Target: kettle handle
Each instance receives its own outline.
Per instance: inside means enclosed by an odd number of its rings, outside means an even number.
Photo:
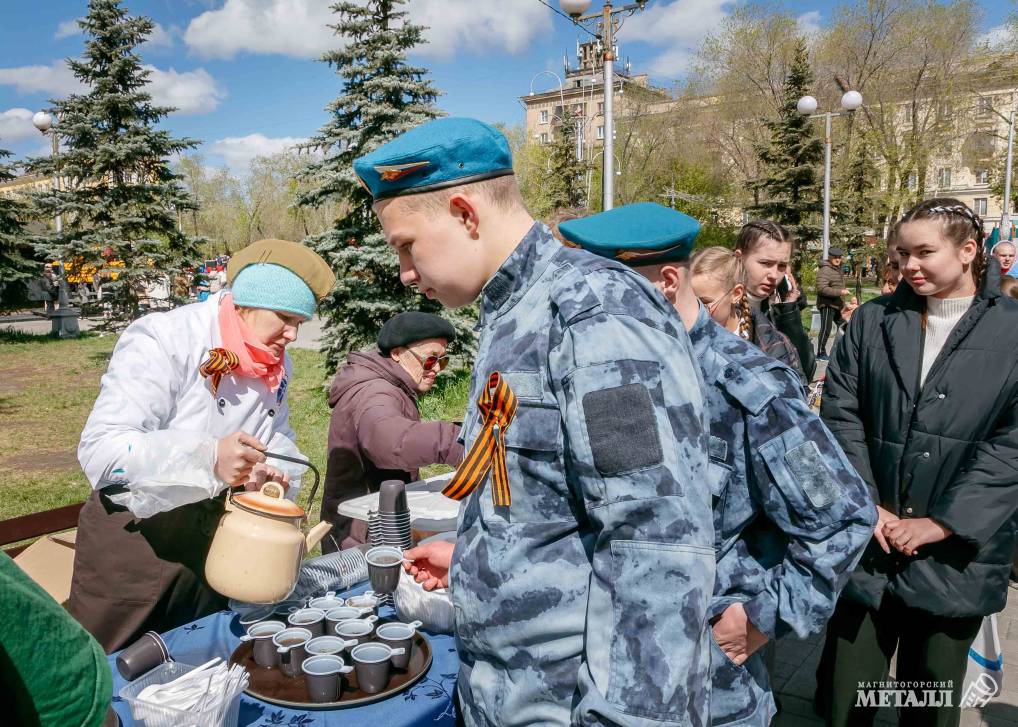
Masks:
[[[313,472],[314,477],[314,481],[308,501],[307,512],[311,511],[314,498],[320,483],[320,475],[319,471],[310,461],[281,454],[265,451],[261,452],[265,457],[279,459],[306,466]]]

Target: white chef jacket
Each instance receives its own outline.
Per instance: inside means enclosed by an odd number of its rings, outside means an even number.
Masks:
[[[152,313],[133,322],[120,337],[101,383],[101,390],[81,435],[77,457],[92,487],[97,490],[112,484],[125,485],[128,492],[111,497],[141,518],[214,496],[228,485],[214,475],[217,440],[240,430],[256,437],[274,451],[299,456],[288,420],[287,392],[293,366],[288,354],[284,359],[285,375],[274,393],[262,379],[229,374],[222,377],[215,396],[211,390],[211,379],[203,377],[198,370],[213,348],[222,347],[218,317],[222,293],[201,302],[160,313]],[[269,459],[268,464],[293,473],[293,466]],[[294,497],[300,484],[294,476],[287,497]]]

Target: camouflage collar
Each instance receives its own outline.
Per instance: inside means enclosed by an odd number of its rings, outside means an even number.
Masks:
[[[561,246],[546,226],[536,221],[514,250],[481,290],[480,313],[477,329],[482,328],[490,319],[510,310],[542,274],[556,252]]]

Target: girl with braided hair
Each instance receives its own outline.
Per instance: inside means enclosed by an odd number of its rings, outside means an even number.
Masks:
[[[950,682],[955,690],[950,705],[902,708],[901,725],[957,725],[968,651],[984,617],[1004,609],[1014,543],[1013,519],[1018,501],[1018,302],[1001,295],[998,262],[984,259],[982,219],[955,198],[935,198],[916,205],[896,224],[892,237],[903,281],[894,292],[866,303],[854,313],[828,367],[821,415],[867,484],[880,518],[858,568],[851,576],[830,622],[818,676],[818,703],[831,725],[871,725],[877,707],[858,706],[857,683],[882,680],[897,649],[897,681]]]
[[[692,257],[690,266],[691,284],[697,296],[706,307],[714,320],[730,331],[751,342],[770,356],[787,365],[801,375],[802,369],[797,351],[788,338],[775,327],[766,315],[754,314],[747,286],[747,271],[742,258],[731,250],[721,247],[709,247],[699,251]]]
[[[769,343],[762,337],[775,329],[786,337],[794,346],[797,357],[794,363],[773,353],[771,354],[797,371],[804,386],[808,386],[815,374],[816,362],[812,344],[801,320],[801,312],[808,304],[790,271],[790,264],[795,240],[789,230],[773,220],[755,219],[742,226],[736,241],[735,252],[742,260],[746,269],[747,299],[756,322],[753,343],[766,351]]]

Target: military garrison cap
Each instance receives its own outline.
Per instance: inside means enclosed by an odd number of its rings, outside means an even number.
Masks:
[[[354,173],[376,200],[427,192],[513,174],[511,152],[505,136],[493,127],[474,119],[446,117],[433,120],[420,125],[354,161]]]
[[[560,223],[559,232],[569,242],[600,256],[621,261],[629,265],[639,265],[683,261],[689,257],[700,228],[699,222],[692,217],[653,202],[644,202],[627,205],[594,215]]]
[[[264,239],[251,244],[232,256],[227,267],[227,281],[232,286],[238,274],[248,265],[273,264],[286,268],[300,277],[313,293],[316,300],[320,301],[331,292],[336,283],[336,277],[326,261],[309,248],[301,244],[284,240]]]

